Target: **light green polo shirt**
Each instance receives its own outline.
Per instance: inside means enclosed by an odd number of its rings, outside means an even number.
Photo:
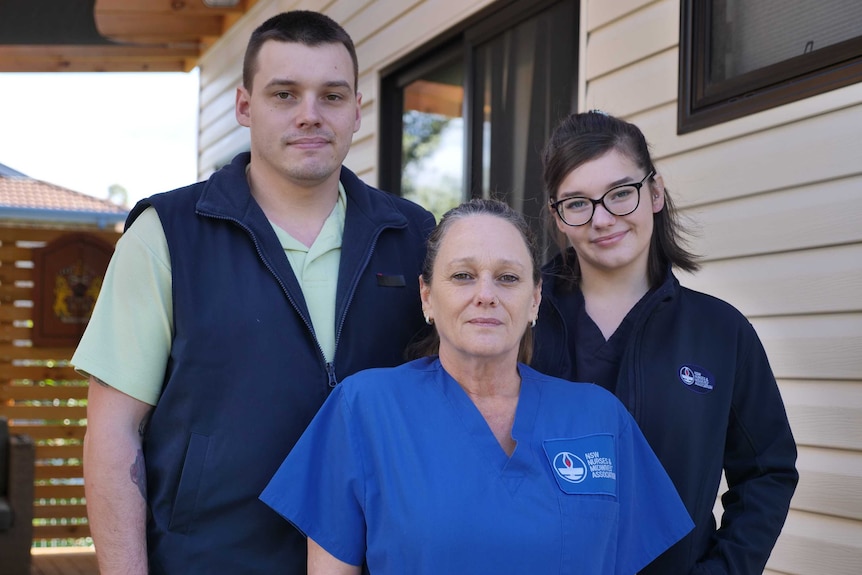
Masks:
[[[174,332],[170,258],[164,232],[155,209],[150,207],[141,214],[119,240],[105,275],[100,294],[84,334],[71,360],[77,370],[87,375],[92,375],[113,387],[145,403],[155,405],[159,398]],[[339,182],[339,197],[312,246],[307,247],[277,226],[273,227],[302,290],[317,339],[327,360],[333,360],[335,344],[335,301],[347,199],[344,189]]]
[[[313,244],[309,248],[277,226],[273,227],[285,252],[302,289],[318,342],[321,346],[327,361],[332,361],[335,347],[335,301],[337,281],[346,211],[346,196],[339,182],[339,197],[335,207],[325,222]]]

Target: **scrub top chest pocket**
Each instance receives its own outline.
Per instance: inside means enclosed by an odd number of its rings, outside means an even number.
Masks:
[[[615,533],[618,527],[619,515],[615,442],[612,434],[598,434],[589,436],[544,440],[543,447],[550,470],[557,487],[560,506],[563,545],[561,551],[562,572],[568,572],[566,564],[575,568],[570,572],[597,573],[615,573],[614,565],[617,552]]]

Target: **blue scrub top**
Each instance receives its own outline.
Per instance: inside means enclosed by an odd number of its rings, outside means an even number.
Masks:
[[[693,525],[675,489],[627,411],[613,395],[594,385],[573,383],[545,376],[521,364],[522,385],[512,435],[518,444],[511,457],[506,455],[473,402],[434,358],[424,358],[396,368],[368,370],[351,376],[336,388],[262,494],[261,499],[334,556],[356,566],[366,560],[371,575],[434,574],[633,574],[686,534]]]

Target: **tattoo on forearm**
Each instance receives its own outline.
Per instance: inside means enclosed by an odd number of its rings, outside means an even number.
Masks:
[[[145,502],[147,500],[146,477],[146,471],[143,451],[139,448],[135,461],[130,468],[130,474],[131,480],[138,488]]]

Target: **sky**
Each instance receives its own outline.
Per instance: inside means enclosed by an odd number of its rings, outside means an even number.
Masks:
[[[126,188],[130,207],[140,198],[193,183],[197,178],[196,158],[198,110],[198,72],[186,73],[0,73],[0,163],[34,178],[103,199],[107,199],[109,187],[116,184]]]

